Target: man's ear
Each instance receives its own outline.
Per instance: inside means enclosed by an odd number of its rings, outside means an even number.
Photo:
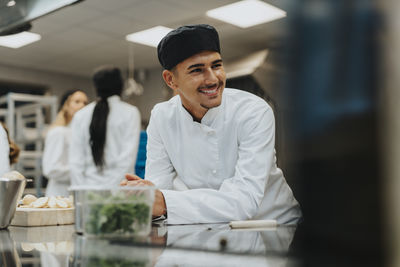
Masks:
[[[176,83],[175,82],[175,78],[173,72],[169,70],[164,70],[162,73],[163,78],[166,83],[171,89],[176,90],[178,87]]]

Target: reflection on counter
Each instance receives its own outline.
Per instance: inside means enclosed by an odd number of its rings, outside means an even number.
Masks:
[[[240,230],[231,230],[227,224],[215,224],[211,225],[189,225],[167,226],[167,247],[159,257],[155,266],[294,266],[294,262],[290,262],[285,255],[287,253],[297,227],[280,227],[273,229],[262,231]]]
[[[158,260],[154,266],[160,267],[163,266],[207,266],[230,267],[234,266],[241,267],[246,266],[259,267],[272,266],[270,267],[296,266],[295,263],[289,262],[285,259],[281,257],[270,256],[268,257],[252,255],[229,254],[200,251],[192,251],[173,249],[165,251],[158,259]]]
[[[295,232],[296,227],[279,227],[272,229],[260,231],[242,230],[231,230],[227,224],[211,224],[167,226],[161,223],[152,227],[151,234],[146,237],[122,239],[110,239],[90,237],[76,234],[73,225],[38,227],[11,227],[7,230],[0,232],[1,266],[34,266],[63,267],[72,266],[76,267],[95,266],[224,266],[296,266],[296,262],[287,258],[287,253]]]
[[[264,231],[240,230],[231,230],[227,224],[204,224],[202,225],[190,225],[168,226],[167,231],[168,235],[167,246],[179,248],[188,248],[211,251],[223,251],[233,253],[263,254],[276,253],[285,254],[288,250],[294,235],[296,228],[295,226],[279,227],[272,229],[268,229]]]
[[[62,226],[28,227],[9,227],[10,235],[12,238],[12,242],[15,242],[16,247],[19,251],[19,256],[24,264],[22,266],[26,265],[30,266],[34,263],[40,263],[40,266],[51,267],[68,267],[68,259],[73,252],[74,246],[73,242],[74,226],[72,225],[64,225]]]
[[[100,267],[113,266],[151,266],[151,248],[121,244],[109,239],[89,238],[76,235],[75,238],[75,247],[74,254],[70,261],[70,266],[76,267],[85,266],[96,266]]]
[[[46,267],[67,267],[69,266],[68,261],[69,263],[69,256],[67,255],[49,252],[40,252],[40,260],[41,266]]]
[[[19,257],[15,247],[15,244],[8,230],[1,230],[0,233],[0,251],[1,255],[0,262],[0,266],[14,266],[18,267],[21,266],[20,258]]]

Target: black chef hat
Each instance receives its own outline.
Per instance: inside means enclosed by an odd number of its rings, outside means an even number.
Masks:
[[[191,56],[203,51],[215,51],[220,53],[220,46],[218,34],[214,27],[204,24],[199,24],[195,25],[190,25],[182,26],[168,33],[159,43],[157,49],[159,61],[164,68],[170,70],[178,64]]]

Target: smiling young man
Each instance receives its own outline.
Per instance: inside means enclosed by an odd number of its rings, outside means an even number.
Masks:
[[[219,106],[222,100],[222,95],[225,85],[226,77],[221,57],[219,53],[214,51],[203,51],[188,58],[174,67],[173,71],[165,70],[163,72],[163,77],[168,86],[177,92],[180,97],[183,107],[194,117],[192,118],[199,123],[209,109]]]
[[[275,125],[273,111],[264,100],[245,91],[225,88],[226,77],[220,52],[219,35],[212,26],[201,24],[180,27],[164,37],[158,46],[158,57],[164,69],[162,75],[166,84],[178,94],[168,101],[156,105],[153,109],[147,131],[148,137],[145,181],[133,175],[128,175],[122,185],[154,185],[158,187],[153,212],[154,216],[167,214],[169,224],[209,223],[251,219],[275,219],[281,224],[297,223],[301,215],[299,206],[286,182],[281,170],[277,167],[274,148]]]

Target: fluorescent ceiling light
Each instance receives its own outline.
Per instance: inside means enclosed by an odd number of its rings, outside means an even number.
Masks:
[[[4,36],[0,36],[0,46],[3,46],[11,48],[19,48],[32,43],[40,40],[41,38],[42,37],[38,34],[29,32],[21,32],[21,33],[10,35]]]
[[[242,28],[246,28],[278,19],[286,17],[286,12],[262,1],[256,0],[245,0],[231,4],[207,11],[207,16],[238,26]]]
[[[7,4],[7,7],[10,7],[15,6],[16,2],[13,0],[11,2],[10,0]]]
[[[132,33],[126,36],[126,40],[133,42],[142,44],[154,47],[157,47],[158,44],[164,36],[165,36],[173,29],[162,26],[157,26],[146,30],[134,33]]]

